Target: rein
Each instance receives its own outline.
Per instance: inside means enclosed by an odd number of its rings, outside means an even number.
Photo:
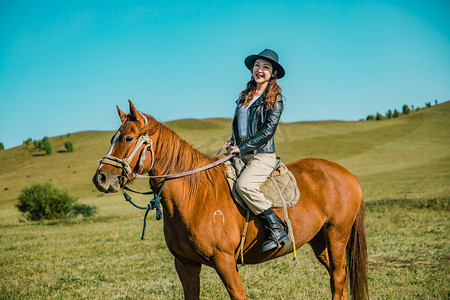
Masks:
[[[225,157],[212,163],[196,169],[183,172],[175,174],[161,175],[154,176],[150,176],[138,174],[134,174],[134,178],[145,178],[149,179],[160,178],[171,179],[175,179],[187,176],[206,170],[214,167],[221,164],[226,161],[230,159],[233,155],[234,154],[230,154]]]
[[[146,225],[146,219],[148,214],[150,210],[152,210],[156,208],[156,220],[160,220],[162,217],[162,213],[160,205],[160,200],[162,199],[161,194],[164,186],[167,180],[165,178],[159,190],[156,194],[153,188],[150,192],[143,192],[145,193],[135,191],[130,189],[125,186],[122,188],[122,192],[126,201],[127,201],[132,205],[137,208],[142,210],[146,210],[144,217],[143,223],[143,227],[142,231],[141,240],[144,240]],[[139,206],[134,203],[131,198],[127,193],[123,191],[125,189],[132,192],[133,192],[145,195],[152,194],[154,195],[153,199],[148,203],[146,207]],[[171,170],[169,170],[168,174],[170,174]]]
[[[162,217],[162,212],[160,204],[162,191],[167,180],[180,178],[204,171],[217,166],[223,163],[235,155],[230,154],[225,157],[214,162],[199,168],[175,174],[170,174],[175,164],[174,162],[166,175],[148,176],[133,172],[130,164],[136,154],[142,145],[147,145],[140,151],[139,166],[139,171],[141,171],[144,165],[146,149],[150,151],[152,159],[151,165],[148,171],[152,170],[154,163],[154,156],[153,142],[149,137],[147,132],[140,135],[132,151],[128,157],[122,159],[109,155],[104,156],[99,162],[103,164],[111,165],[122,169],[123,173],[123,177],[127,179],[122,188],[122,192],[126,201],[135,207],[142,210],[146,210],[144,217],[141,239],[142,241],[144,239],[146,224],[146,219],[150,210],[156,209],[156,220],[160,220]],[[126,184],[135,178],[144,178],[149,179],[164,178],[164,179],[157,193],[152,186],[150,192],[138,192],[126,187]],[[131,197],[124,190],[144,195],[154,194],[153,198],[147,205],[147,207],[143,207],[136,204],[131,200]],[[216,155],[216,159],[226,148],[226,142]],[[180,148],[178,147],[177,157],[178,156]]]

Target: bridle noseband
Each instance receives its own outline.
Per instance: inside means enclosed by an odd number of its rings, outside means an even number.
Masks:
[[[150,133],[146,132],[140,135],[132,151],[128,157],[121,159],[111,155],[104,156],[101,160],[99,160],[100,164],[111,165],[123,169],[123,176],[128,179],[129,182],[132,178],[130,176],[133,172],[130,164],[136,154],[139,150],[142,145],[146,144],[147,146],[142,149],[141,152],[139,162],[139,172],[142,172],[142,168],[144,167],[146,149],[150,150],[151,152],[152,161],[149,170],[153,168],[154,162],[154,158],[153,141],[149,138],[149,134]]]

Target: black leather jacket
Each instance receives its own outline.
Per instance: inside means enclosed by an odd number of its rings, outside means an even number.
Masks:
[[[280,119],[284,104],[281,95],[277,94],[276,98],[277,100],[272,110],[265,111],[265,102],[267,91],[262,95],[247,109],[248,118],[247,139],[241,144],[238,129],[238,125],[237,114],[244,97],[243,96],[238,100],[232,124],[232,137],[230,141],[234,142],[239,148],[242,154],[257,153],[268,153],[275,152],[274,135]]]

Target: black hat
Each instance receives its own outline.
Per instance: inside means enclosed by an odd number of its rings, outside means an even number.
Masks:
[[[279,58],[276,52],[270,49],[264,49],[263,51],[256,55],[252,55],[248,56],[245,60],[245,64],[249,70],[252,70],[254,64],[257,59],[263,59],[268,61],[272,63],[274,70],[277,70],[277,78],[279,79],[285,76],[285,71],[283,67],[278,63]]]

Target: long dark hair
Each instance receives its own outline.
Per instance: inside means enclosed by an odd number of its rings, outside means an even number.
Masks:
[[[265,110],[272,110],[276,102],[276,98],[278,94],[282,96],[282,88],[278,85],[277,80],[276,74],[270,81],[266,89],[267,92],[265,102]],[[256,91],[256,82],[252,76],[250,80],[247,84],[246,89],[242,91],[239,95],[239,100],[244,94],[244,100],[243,102],[246,107],[250,103],[253,98]]]

